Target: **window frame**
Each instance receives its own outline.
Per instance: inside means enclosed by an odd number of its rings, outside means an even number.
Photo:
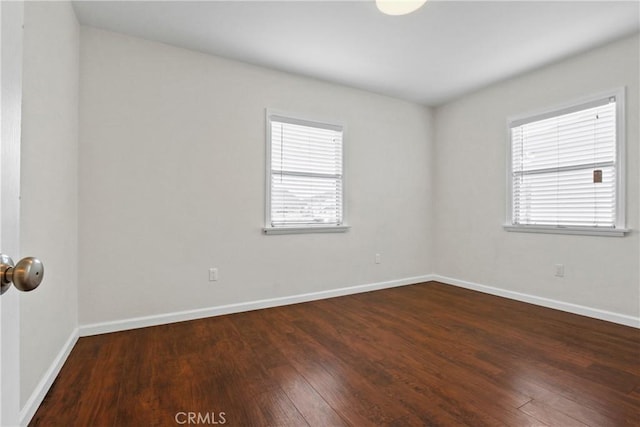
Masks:
[[[625,124],[626,110],[625,87],[620,87],[535,111],[508,117],[506,123],[507,146],[506,167],[507,174],[506,209],[506,223],[502,226],[506,231],[560,234],[622,237],[630,231],[626,226],[626,128]],[[512,127],[586,109],[590,105],[612,97],[616,97],[616,153],[615,166],[616,174],[615,181],[616,201],[615,224],[613,228],[598,227],[531,225],[514,224],[513,205],[513,188]]]
[[[351,228],[347,222],[347,218],[345,156],[346,152],[345,145],[346,126],[342,122],[335,120],[321,119],[304,115],[286,112],[267,108],[265,111],[265,139],[266,143],[265,168],[265,223],[263,229],[264,234],[294,234],[317,233],[342,233],[347,231]],[[323,128],[340,128],[342,132],[342,141],[341,145],[342,157],[342,186],[341,190],[342,194],[342,223],[339,225],[315,225],[293,226],[273,226],[271,215],[271,191],[272,157],[271,158],[272,144],[271,140],[272,132],[272,117],[277,117],[288,120],[300,125]]]

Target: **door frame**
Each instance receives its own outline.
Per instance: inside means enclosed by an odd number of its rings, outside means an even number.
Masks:
[[[9,2],[0,0],[0,79],[1,83],[0,110],[0,239],[2,252],[15,257],[19,255],[20,177],[20,155],[22,96],[22,51],[24,12],[24,1]],[[20,295],[12,286],[0,298],[0,426],[19,426],[20,420]]]

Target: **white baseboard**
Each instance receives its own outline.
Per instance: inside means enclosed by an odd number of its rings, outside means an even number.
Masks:
[[[75,328],[50,366],[43,376],[28,400],[20,412],[19,416],[20,422],[20,426],[27,426],[35,414],[68,357],[79,337],[79,329]]]
[[[26,426],[31,421],[79,337],[88,336],[158,325],[267,308],[275,307],[390,288],[432,281],[438,282],[541,306],[633,327],[640,328],[640,318],[522,293],[479,284],[435,274],[424,275],[395,280],[309,293],[192,310],[106,322],[83,325],[74,330],[26,403],[20,413],[20,426]]]
[[[633,327],[640,328],[640,318],[584,306],[551,299],[507,290],[443,276],[436,274],[432,276],[432,280],[447,284],[515,300],[571,313]]]
[[[433,275],[418,276],[395,280],[341,288],[323,291],[307,293],[275,298],[259,300],[191,310],[141,317],[83,325],[79,326],[79,333],[81,337],[165,324],[249,311],[293,304],[348,295],[413,284],[435,280]]]
[[[170,313],[83,325],[79,327],[79,336],[88,336],[185,321],[293,304],[383,289],[431,281],[436,281],[451,285],[541,306],[633,327],[640,328],[640,318],[537,296],[479,284],[435,274],[424,275],[395,280],[295,295],[225,305]]]

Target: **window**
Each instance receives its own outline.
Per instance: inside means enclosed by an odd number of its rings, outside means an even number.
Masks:
[[[264,229],[266,233],[323,232],[347,231],[344,222],[343,132],[343,125],[320,122],[274,113],[267,111],[267,170],[266,225]]]
[[[509,223],[505,228],[511,231],[533,231],[575,234],[624,235],[624,190],[623,186],[624,144],[624,90],[618,90],[563,107],[537,114],[510,120]]]

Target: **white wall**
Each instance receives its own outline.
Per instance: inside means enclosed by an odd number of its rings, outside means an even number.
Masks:
[[[21,256],[36,256],[43,260],[46,275],[40,287],[31,293],[21,295],[21,401],[24,405],[77,327],[77,229],[78,81],[79,27],[69,2],[26,2],[25,9],[22,140],[21,155]]]
[[[638,128],[639,106],[639,42],[637,35],[496,85],[449,103],[437,109],[435,118],[436,128],[433,225],[435,229],[434,269],[438,274],[456,279],[635,317],[640,316],[639,238],[639,133]],[[628,237],[621,238],[518,233],[504,231],[506,186],[506,120],[508,116],[552,106],[620,86],[627,87],[627,225],[634,230]],[[554,278],[554,264],[565,264],[565,278]]]
[[[430,248],[431,159],[432,129],[429,109],[415,104],[104,31],[83,27],[81,31],[80,116],[80,324],[87,324],[272,298],[423,275],[432,272]],[[346,123],[346,184],[349,232],[342,234],[285,235],[265,236],[260,232],[264,222],[265,107],[340,121]],[[208,267],[219,267],[219,282],[208,282]],[[374,265],[374,253],[382,253],[382,264]]]
[[[429,109],[414,104],[94,29],[79,28],[68,2],[27,2],[25,12],[21,227],[22,256],[35,254],[45,261],[45,281],[38,290],[21,297],[21,403],[25,405],[79,323],[89,324],[413,277],[431,273],[636,317],[639,313],[639,131],[638,36],[630,38],[491,87],[438,108],[434,122]],[[504,232],[506,117],[619,86],[627,86],[627,217],[633,233],[624,239],[515,233]],[[266,236],[261,233],[264,208],[264,112],[267,107],[346,122],[348,215],[352,230],[344,234]],[[207,282],[207,268],[220,268],[220,282]],[[565,279],[553,278],[554,263],[565,263]],[[382,263],[374,264],[374,253],[382,253]]]

